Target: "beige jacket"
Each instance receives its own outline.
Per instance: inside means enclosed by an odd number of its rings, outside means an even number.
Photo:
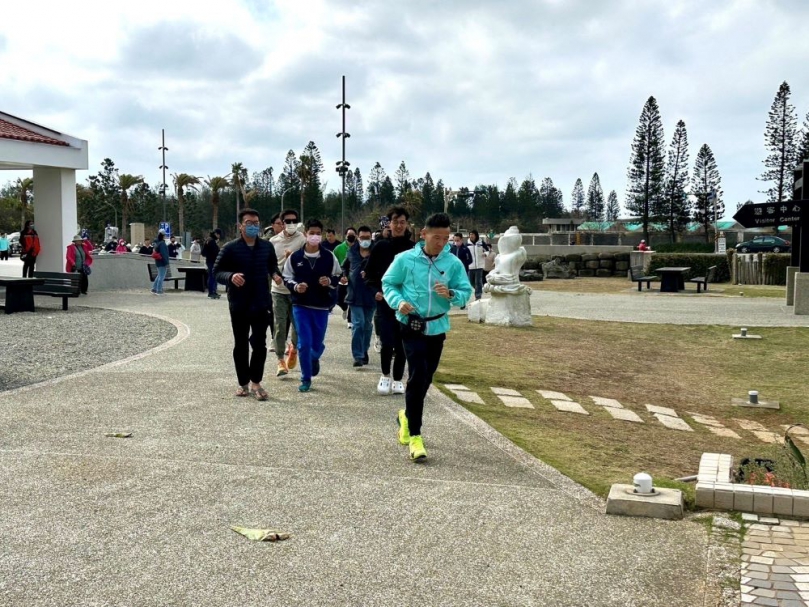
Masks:
[[[279,272],[283,272],[284,265],[288,256],[302,248],[306,243],[306,238],[303,233],[296,231],[293,236],[287,236],[286,232],[282,232],[269,239],[273,245],[278,259],[279,268]],[[290,295],[290,291],[282,284],[278,285],[273,281],[271,287],[271,293]]]

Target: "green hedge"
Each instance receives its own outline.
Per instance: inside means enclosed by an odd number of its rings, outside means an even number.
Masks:
[[[657,268],[666,267],[691,267],[688,277],[707,276],[708,268],[715,265],[717,268],[715,278],[715,282],[729,282],[731,278],[730,269],[727,256],[723,254],[702,254],[674,253],[666,254],[654,253],[651,262],[649,270],[652,274]]]
[[[769,253],[763,257],[763,267],[767,280],[767,284],[780,285],[786,285],[786,268],[791,264],[791,254],[775,254]]]
[[[663,253],[698,253],[709,254],[714,252],[714,245],[712,244],[689,242],[682,243],[655,243],[652,249],[656,252]]]

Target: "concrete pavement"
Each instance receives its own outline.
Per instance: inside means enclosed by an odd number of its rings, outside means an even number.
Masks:
[[[200,294],[179,292],[160,299],[141,293],[94,294],[80,303],[171,318],[180,331],[169,346],[97,370],[2,394],[0,421],[0,605],[389,605],[419,602],[424,605],[701,605],[706,559],[706,533],[700,524],[606,517],[601,500],[516,447],[485,424],[434,390],[426,406],[424,436],[430,457],[424,465],[412,464],[395,439],[395,412],[404,398],[376,396],[378,355],[372,354],[372,367],[358,371],[351,367],[348,330],[336,314],[331,321],[322,372],[309,394],[298,394],[296,373],[281,381],[269,376],[265,383],[272,398],[266,403],[231,396],[236,384],[230,353],[232,343],[225,299],[213,302]],[[253,543],[229,530],[230,524],[291,531],[293,539],[277,544]],[[133,431],[132,439],[106,438],[105,432]]]

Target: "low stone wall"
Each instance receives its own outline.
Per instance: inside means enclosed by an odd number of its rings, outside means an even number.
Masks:
[[[574,271],[576,276],[585,277],[598,277],[627,276],[630,265],[630,247],[585,247],[561,246],[545,248],[557,250],[551,255],[547,254],[530,256],[524,267],[527,270],[541,270],[542,264],[550,261],[555,258],[561,260],[570,270]],[[572,249],[582,249],[583,253],[573,252]]]
[[[137,289],[148,289],[151,284],[149,277],[147,264],[155,262],[150,256],[140,255],[132,253],[122,254],[98,254],[93,257],[92,273],[89,277],[89,287],[91,291],[103,291]],[[186,266],[198,264],[187,260],[171,260],[172,274],[182,277],[182,274],[173,270],[176,265]]]

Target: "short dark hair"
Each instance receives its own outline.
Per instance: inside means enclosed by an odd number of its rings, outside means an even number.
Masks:
[[[326,229],[326,233],[329,234],[335,234],[335,230],[332,228],[328,228],[330,229]]]
[[[345,231],[344,234],[346,234],[350,231],[354,231],[356,234],[358,230],[356,230],[353,226],[349,226]]]
[[[396,206],[389,209],[387,213],[387,217],[392,220],[394,216],[400,216],[398,217],[404,216],[408,221],[410,217],[408,212],[405,208],[400,206]]]
[[[435,213],[427,218],[425,225],[426,228],[449,228],[451,223],[448,215],[444,213]]]
[[[453,238],[463,238],[463,235],[459,232],[458,232],[453,235]]]
[[[280,213],[275,213],[277,214],[273,215],[270,221],[271,224],[274,224],[276,221],[280,219],[281,215]]]
[[[299,219],[299,214],[297,210],[291,209],[285,209],[281,214],[282,219],[288,215],[294,215],[296,220]]]
[[[321,221],[317,219],[311,219],[306,222],[306,231],[307,231],[311,228],[315,227],[320,229],[323,230],[323,225]]]
[[[370,227],[366,225],[361,225],[356,231],[358,235],[361,232],[367,232],[373,234],[373,232]]]
[[[238,218],[240,224],[243,220],[244,216],[249,215],[254,215],[260,219],[260,215],[258,211],[248,207],[246,207],[239,211]]]

